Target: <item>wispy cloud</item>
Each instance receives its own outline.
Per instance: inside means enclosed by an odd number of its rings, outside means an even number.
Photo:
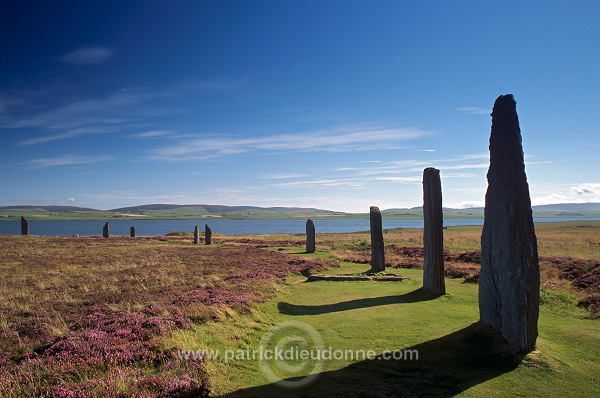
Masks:
[[[300,178],[307,177],[307,175],[306,174],[294,173],[274,173],[272,174],[263,174],[258,176],[259,178],[264,179],[287,179]]]
[[[360,188],[364,186],[363,182],[356,179],[314,179],[310,180],[301,180],[289,182],[273,184],[269,185],[272,187],[291,187],[298,188],[296,187],[325,188],[337,187],[356,188]]]
[[[60,57],[60,60],[65,63],[78,66],[99,64],[105,61],[115,55],[115,51],[109,48],[103,47],[82,47]]]
[[[87,128],[81,128],[70,130],[55,134],[38,137],[26,140],[21,142],[20,145],[26,146],[40,144],[60,140],[81,136],[85,135],[109,133],[113,131],[105,128],[95,128],[89,127]]]
[[[163,137],[171,134],[172,132],[168,130],[151,130],[153,131],[148,131],[140,133],[134,134],[133,137],[144,138]]]
[[[105,97],[81,99],[59,107],[55,107],[51,92],[45,92],[43,96],[32,92],[14,93],[0,90],[0,128],[11,129],[27,128],[34,132],[37,136],[21,141],[22,145],[33,145],[74,138],[90,134],[111,133],[144,129],[137,137],[155,137],[169,135],[169,131],[161,129],[152,129],[153,123],[161,117],[178,115],[186,113],[185,106],[181,107],[181,102],[201,92],[211,92],[229,90],[238,86],[238,82],[218,81],[196,81],[189,85],[177,84],[159,89],[147,89],[123,88]]]
[[[69,154],[63,155],[54,157],[34,159],[28,161],[22,164],[31,168],[42,168],[59,166],[87,164],[101,162],[110,161],[114,159],[108,156],[84,156]]]
[[[430,134],[429,132],[416,128],[380,126],[344,126],[323,130],[265,136],[240,138],[232,136],[208,137],[182,140],[174,145],[158,148],[152,151],[151,160],[176,161],[206,160],[233,154],[257,151],[298,151],[302,152],[321,151],[329,151],[333,152],[375,150],[399,148],[401,142],[416,139]]]
[[[423,179],[419,176],[405,177],[397,177],[384,176],[380,177],[374,177],[373,180],[378,181],[402,182],[408,182],[412,183],[417,182],[421,182],[422,180]]]
[[[459,111],[464,112],[472,114],[485,114],[489,115],[492,111],[491,109],[476,107],[462,107],[455,110]]]

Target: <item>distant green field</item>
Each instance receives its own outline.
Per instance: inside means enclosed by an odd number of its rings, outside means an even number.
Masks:
[[[24,216],[30,219],[70,220],[111,219],[183,219],[206,218],[243,219],[284,219],[307,218],[330,219],[369,219],[369,213],[348,213],[310,208],[280,207],[270,207],[203,205],[173,205],[158,204],[129,207],[109,210],[101,210],[68,206],[8,206],[0,207],[0,220],[14,220]],[[600,203],[587,203],[585,204],[569,204],[534,206],[533,211],[535,217],[582,217],[589,218],[600,217]],[[423,215],[422,209],[418,207],[407,209],[389,209],[381,211],[384,219],[421,219]],[[484,214],[483,208],[457,209],[444,208],[444,218],[449,219],[474,218],[483,218]]]

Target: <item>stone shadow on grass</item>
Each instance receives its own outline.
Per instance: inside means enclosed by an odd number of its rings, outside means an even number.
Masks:
[[[393,304],[404,303],[411,303],[431,300],[435,298],[431,292],[426,289],[420,288],[411,292],[401,295],[382,296],[382,297],[356,299],[337,303],[320,305],[299,305],[283,302],[278,302],[278,309],[280,313],[288,315],[317,315],[335,312]]]
[[[274,383],[235,391],[222,397],[227,398],[250,397],[343,397],[452,397],[474,386],[514,370],[522,360],[523,356],[515,356],[506,343],[491,327],[477,322],[451,334],[400,350],[405,353],[412,351],[411,355],[405,354],[406,359],[386,359],[382,354],[370,360],[363,360],[340,369],[321,373],[313,383],[295,390],[285,389]],[[286,381],[299,381],[296,377]],[[416,360],[414,351],[419,352]]]

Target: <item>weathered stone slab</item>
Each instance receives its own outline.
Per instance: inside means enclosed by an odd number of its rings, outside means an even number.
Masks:
[[[385,271],[385,265],[384,242],[382,228],[382,217],[379,208],[375,206],[370,206],[370,221],[371,243],[371,263],[370,261],[371,268],[368,272],[381,272]]]
[[[21,235],[25,236],[30,234],[30,229],[28,220],[26,220],[22,215],[21,220]]]
[[[208,225],[206,223],[205,225],[205,243],[206,245],[210,245],[212,242],[212,231]]]
[[[307,277],[307,282],[322,281],[365,281],[369,280],[380,281],[398,281],[398,282],[410,279],[410,278],[399,275],[330,275],[312,274]]]
[[[135,237],[136,235],[136,231],[135,227],[132,226],[130,229],[130,237]]]
[[[443,223],[442,200],[440,173],[438,169],[432,168],[425,168],[423,175],[423,201],[424,233],[423,237],[424,245],[423,287],[432,292],[435,297],[445,295],[444,263],[443,246]]]
[[[530,198],[523,157],[522,140],[516,108],[516,103],[512,95],[499,96],[495,103],[492,114],[492,124],[490,140],[490,165],[487,176],[488,187],[485,199],[485,217],[481,240],[481,263],[479,299],[480,315],[481,321],[498,330],[517,354],[524,354],[534,350],[538,331],[540,274],[536,238],[533,221]]]
[[[103,228],[103,236],[104,238],[108,238],[109,236],[109,222],[106,222],[106,223]]]
[[[314,253],[316,249],[315,234],[315,229],[314,222],[310,219],[308,219],[306,223],[306,253]]]
[[[195,226],[194,233],[194,237],[193,244],[199,244],[200,240],[199,236],[200,234],[199,226]]]

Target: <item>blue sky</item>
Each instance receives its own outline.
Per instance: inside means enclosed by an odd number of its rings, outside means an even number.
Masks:
[[[599,112],[600,108],[600,2],[596,1],[274,1],[14,1],[0,4],[0,71],[0,205],[71,205],[104,209],[153,203],[318,207],[333,210],[367,212],[371,204],[383,209],[421,205],[423,168],[440,168],[445,207],[484,205],[491,107],[498,95],[514,93],[521,126],[532,203],[600,202]]]

